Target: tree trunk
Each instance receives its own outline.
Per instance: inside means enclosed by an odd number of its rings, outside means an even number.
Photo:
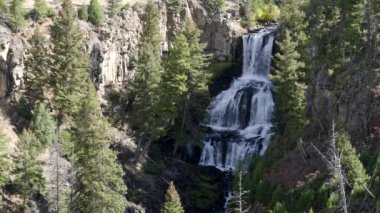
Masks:
[[[184,131],[185,123],[186,121],[188,108],[189,102],[191,95],[190,93],[185,96],[183,111],[182,114],[182,118],[180,130],[180,134],[182,135]],[[178,149],[180,141],[176,141],[174,145],[173,154],[174,155],[175,155]]]

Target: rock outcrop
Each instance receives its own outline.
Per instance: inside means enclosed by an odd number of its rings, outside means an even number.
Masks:
[[[107,93],[107,89],[126,89],[129,78],[133,77],[134,63],[136,60],[138,49],[139,39],[142,28],[141,15],[144,11],[142,7],[122,10],[117,17],[108,20],[100,27],[95,27],[87,22],[79,21],[81,27],[84,32],[87,50],[91,62],[90,75],[100,94],[103,95]],[[236,58],[240,36],[247,31],[240,26],[239,4],[229,0],[226,9],[224,12],[208,9],[204,1],[193,0],[189,0],[184,10],[179,12],[170,10],[166,2],[158,2],[161,13],[161,32],[163,40],[162,46],[163,52],[168,51],[174,38],[176,33],[180,30],[187,18],[191,18],[195,23],[203,32],[201,40],[208,44],[207,51],[213,53],[215,61],[230,61]],[[29,22],[27,27],[17,34],[11,32],[5,23],[0,24],[0,98],[7,96],[16,97],[22,89],[22,78],[24,70],[24,64],[25,52],[29,46],[27,40],[37,26],[33,23]],[[50,21],[43,26],[47,32]]]

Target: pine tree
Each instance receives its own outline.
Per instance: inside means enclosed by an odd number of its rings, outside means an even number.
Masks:
[[[165,202],[162,208],[161,209],[161,213],[183,213],[185,212],[181,204],[181,200],[179,195],[174,185],[173,181],[171,181],[169,187],[165,196]]]
[[[3,127],[0,123],[0,191],[4,185],[8,183],[9,179],[9,175],[11,168],[12,162],[11,162],[9,153],[8,149],[8,145],[9,141],[3,131]]]
[[[23,3],[24,5],[24,0],[12,0],[11,3],[9,10],[10,10],[11,21],[15,28],[15,30],[17,30],[25,25],[25,9]]]
[[[53,118],[50,114],[50,112],[46,104],[44,103],[39,103],[37,107],[34,115],[30,125],[30,130],[32,130],[35,135],[40,142],[42,146],[41,148],[45,148],[49,145],[53,143],[54,138],[55,134],[55,122]]]
[[[34,9],[33,8],[34,12],[35,17],[34,17],[36,21],[43,22],[46,18],[48,14],[48,10],[49,10],[46,0],[35,0]]]
[[[341,163],[347,176],[348,180],[353,186],[354,193],[359,193],[364,192],[367,186],[367,182],[369,181],[369,177],[366,173],[366,171],[356,152],[355,148],[351,145],[350,138],[346,132],[342,130],[338,131],[337,144],[338,152],[340,153]]]
[[[31,46],[27,53],[28,56],[25,62],[25,66],[26,70],[24,77],[25,91],[25,97],[30,105],[34,108],[36,102],[40,102],[44,100],[44,93],[48,90],[49,84],[48,80],[49,76],[48,69],[49,71],[49,57],[47,52],[46,43],[47,43],[46,38],[42,35],[38,29],[34,33],[29,42]]]
[[[86,3],[82,3],[82,4],[78,11],[78,17],[80,20],[87,21],[88,19],[88,7],[84,4]]]
[[[305,3],[303,2],[305,1],[293,0],[285,0],[281,2],[281,15],[279,19],[281,22],[280,28],[285,28],[290,30],[292,36],[297,39],[298,45],[298,46],[302,48],[306,43],[308,39],[308,37],[305,32],[307,27],[307,24],[306,15],[303,8]],[[298,51],[300,51],[300,48],[298,48]]]
[[[44,189],[45,185],[45,181],[42,174],[42,163],[37,158],[39,153],[40,142],[32,132],[28,130],[24,130],[20,136],[20,140],[17,145],[17,157],[15,163],[15,168],[14,172],[15,176],[15,182],[22,197],[25,205],[27,200],[33,192],[40,192]]]
[[[137,131],[138,145],[135,162],[139,162],[141,155],[145,154],[152,142],[160,137],[166,131],[165,127],[166,121],[162,120],[160,115],[162,108],[160,105],[160,91],[161,73],[163,69],[161,65],[161,41],[159,25],[160,15],[157,7],[151,0],[147,5],[144,14],[142,18],[143,22],[143,32],[141,36],[139,48],[137,65],[134,82],[132,84],[132,94],[134,99],[132,117],[131,121]]]
[[[209,64],[210,56],[204,52],[206,44],[200,42],[200,38],[201,32],[196,28],[195,24],[191,20],[187,20],[185,27],[182,33],[186,38],[190,51],[190,56],[187,61],[185,69],[179,70],[186,76],[185,89],[181,96],[178,104],[179,108],[179,112],[175,126],[176,126],[176,140],[177,142],[174,151],[175,153],[180,141],[186,142],[190,139],[198,140],[200,136],[199,123],[204,120],[205,110],[209,102],[209,96],[208,85],[211,76],[206,69]],[[187,136],[191,136],[193,138],[187,138]]]
[[[166,105],[165,109],[162,113],[166,113],[168,120],[174,120],[177,116],[182,95],[188,91],[187,82],[187,74],[191,68],[190,65],[191,56],[190,58],[190,48],[186,38],[182,32],[176,38],[173,43],[173,47],[169,53],[168,59],[165,65],[165,72],[163,73],[162,80],[161,92],[162,96],[160,99]]]
[[[57,20],[51,28],[51,38],[53,46],[51,58],[51,83],[54,95],[52,100],[53,106],[58,112],[58,121],[60,124],[63,116],[71,116],[78,112],[80,100],[83,96],[82,92],[86,85],[87,75],[87,70],[89,67],[88,55],[87,55],[83,41],[83,34],[75,21],[76,13],[70,0],[63,0],[62,9]]]
[[[116,14],[117,15],[121,8],[120,4],[120,0],[108,0],[108,11],[109,17],[113,18]]]
[[[0,16],[5,16],[7,14],[8,10],[7,5],[5,0],[0,0]]]
[[[74,197],[72,208],[72,212],[124,212],[126,207],[126,201],[124,196],[126,189],[122,178],[124,173],[117,159],[116,153],[109,148],[111,144],[108,131],[109,127],[101,114],[100,106],[97,95],[92,83],[88,82],[87,89],[83,92],[86,94],[82,101],[80,112],[75,119],[76,126],[75,133],[75,146],[73,151],[74,156],[73,163],[76,173],[76,179],[78,183]]]
[[[101,25],[104,21],[104,14],[102,6],[99,4],[98,0],[91,0],[88,9],[88,19],[93,25],[97,26]]]
[[[281,94],[276,97],[276,117],[278,124],[277,128],[280,133],[287,136],[290,141],[294,143],[302,136],[304,128],[307,123],[307,119],[305,115],[306,98],[305,97],[306,86],[303,82],[304,74],[301,69],[305,66],[303,63],[299,61],[300,55],[296,50],[297,46],[297,42],[293,41],[291,36],[289,30],[285,29],[283,34],[283,38],[278,42],[278,52],[274,58],[274,74],[270,77],[274,82],[274,88],[275,93]]]

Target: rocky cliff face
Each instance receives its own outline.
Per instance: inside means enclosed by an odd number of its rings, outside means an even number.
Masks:
[[[142,24],[139,16],[144,12],[143,8],[123,9],[119,15],[113,19],[107,19],[103,26],[99,27],[95,27],[86,22],[79,21],[80,25],[84,32],[87,50],[91,62],[90,75],[100,94],[104,95],[109,88],[116,89],[122,89],[126,87],[129,79],[133,77],[134,63],[138,50],[139,37],[142,30]],[[169,9],[167,4],[163,2],[159,3],[161,14],[161,30],[163,41],[162,46],[163,52],[167,52],[175,35],[181,28],[186,18],[190,16],[199,28],[203,30],[202,41],[208,43],[207,50],[214,54],[214,59],[218,61],[234,60],[237,50],[237,46],[240,36],[246,32],[240,25],[239,7],[238,3],[229,0],[226,10],[222,12],[218,12],[206,7],[203,1],[193,0],[189,0],[186,9],[180,12],[176,12]],[[0,98],[7,96],[15,98],[22,89],[22,78],[24,70],[24,65],[25,53],[29,45],[27,40],[37,26],[33,23],[29,23],[27,27],[21,32],[16,34],[11,32],[5,23],[0,23]],[[51,21],[42,25],[47,31]]]

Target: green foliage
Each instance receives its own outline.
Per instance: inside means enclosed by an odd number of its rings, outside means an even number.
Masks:
[[[340,204],[339,205],[340,201],[340,197],[338,193],[336,192],[332,192],[334,193],[331,193],[327,201],[326,208],[331,211],[335,211]]]
[[[109,17],[113,18],[116,14],[117,15],[121,8],[120,3],[120,1],[118,0],[108,0],[108,11]]]
[[[312,205],[313,207],[313,203],[315,199],[316,195],[315,191],[312,189],[305,189],[301,194],[297,201],[296,206],[296,208],[297,212],[301,212],[309,210]]]
[[[294,0],[282,0],[281,3],[280,7],[281,13],[279,20],[281,23],[280,27],[283,29],[289,29],[294,38],[296,38],[298,43],[298,51],[301,52],[306,44],[309,38],[306,34],[306,29],[308,24],[306,18],[306,14],[304,11],[305,4],[304,1]]]
[[[24,95],[28,102],[34,109],[36,102],[41,102],[45,99],[44,94],[48,89],[49,83],[48,79],[49,77],[48,71],[49,69],[49,56],[47,52],[47,42],[46,38],[42,35],[38,29],[37,29],[32,36],[29,41],[31,47],[26,54],[30,56],[28,56],[25,62],[25,67],[24,82],[26,91]]]
[[[165,202],[160,212],[163,213],[183,213],[185,212],[181,204],[181,200],[179,195],[174,185],[173,181],[171,181],[169,187],[165,196]]]
[[[290,34],[289,30],[285,29],[282,39],[278,43],[278,51],[274,58],[274,70],[273,75],[270,76],[274,83],[273,89],[277,94],[281,94],[276,97],[276,108],[275,117],[278,123],[277,129],[280,134],[285,135],[294,145],[302,135],[305,127],[308,121],[305,114],[306,100],[305,96],[306,86],[303,80],[305,76],[304,72],[300,69],[304,68],[304,63],[300,61],[300,55],[296,49],[298,44],[295,42]]]
[[[3,16],[7,14],[8,10],[8,8],[5,0],[0,0],[0,16]]]
[[[45,185],[45,181],[42,174],[42,162],[37,159],[39,152],[40,143],[36,136],[31,131],[25,130],[20,134],[20,140],[17,144],[17,157],[15,163],[15,169],[13,172],[15,176],[15,182],[19,191],[21,195],[24,200],[24,206],[31,193],[32,192],[43,192]]]
[[[100,26],[104,21],[104,14],[103,7],[99,4],[98,0],[91,0],[88,9],[88,19],[92,24],[96,26]]]
[[[12,162],[11,162],[9,153],[8,148],[9,139],[7,137],[4,133],[3,131],[3,127],[0,123],[0,189],[9,182],[9,173],[12,167]],[[1,112],[0,114],[1,116]]]
[[[226,5],[226,4],[225,0],[208,0],[206,1],[208,5],[214,9],[219,10],[223,10]]]
[[[160,93],[161,73],[163,69],[161,65],[161,41],[159,25],[160,14],[156,5],[152,2],[149,2],[146,7],[142,18],[143,22],[143,32],[140,41],[138,55],[138,59],[136,67],[135,79],[132,83],[132,96],[134,100],[131,119],[131,122],[136,130],[139,142],[138,152],[136,156],[136,160],[139,160],[140,154],[145,153],[152,141],[157,139],[166,132],[167,120],[161,113],[164,106],[160,100]],[[143,147],[143,142],[148,141]]]
[[[84,4],[82,4],[78,11],[78,17],[80,20],[87,21],[88,19],[88,7]]]
[[[17,30],[25,25],[25,9],[23,3],[24,5],[24,0],[12,0],[10,5],[9,10],[10,14],[11,22],[14,26],[16,30]]]
[[[174,1],[170,1],[169,4],[168,9],[172,11],[179,12],[183,9],[184,1],[182,0],[172,0]]]
[[[244,25],[248,27],[257,27],[258,24],[263,23],[271,22],[275,22],[279,19],[280,15],[280,10],[277,5],[275,5],[272,1],[266,2],[263,0],[247,0],[245,3],[245,20],[243,24]]]
[[[127,2],[123,7],[123,9],[128,10],[133,8],[133,6],[131,4]]]
[[[277,202],[272,210],[268,211],[271,213],[287,213],[288,211],[286,210],[286,206],[282,203],[281,202]]]
[[[36,0],[34,4],[33,13],[34,15],[34,19],[37,21],[42,22],[47,18],[49,10],[49,8],[47,4],[46,0]]]
[[[31,120],[32,115],[31,112],[31,108],[28,102],[24,96],[21,96],[16,106],[16,111],[19,118],[24,119],[28,121]]]
[[[200,43],[200,32],[192,21],[188,20],[185,25],[185,27],[178,36],[173,50],[173,54],[169,55],[168,61],[165,72],[172,76],[170,76],[164,80],[164,84],[170,78],[169,83],[172,83],[171,89],[175,88],[177,93],[178,98],[172,98],[172,99],[177,107],[177,115],[174,125],[174,129],[177,146],[179,142],[187,143],[189,140],[198,141],[202,134],[201,130],[199,128],[199,123],[204,120],[205,110],[209,102],[209,97],[208,84],[212,75],[207,70],[208,64],[209,66],[210,55],[205,54],[204,50],[207,44]]]
[[[354,193],[361,193],[365,192],[365,187],[367,187],[367,183],[370,177],[366,173],[366,171],[356,152],[355,148],[351,144],[349,135],[345,132],[341,130],[338,134],[337,143],[338,151],[340,154],[341,162],[343,166],[344,170],[347,175],[348,180],[353,186]]]
[[[59,112],[59,119],[63,116],[71,116],[78,112],[80,103],[83,96],[83,90],[85,89],[87,77],[87,70],[89,66],[88,56],[85,50],[84,44],[82,40],[83,35],[79,27],[75,21],[76,13],[70,0],[64,0],[61,11],[57,20],[56,20],[51,28],[51,38],[53,46],[50,65],[51,71],[51,76],[50,78],[54,96],[52,100],[53,108]]]
[[[30,130],[32,130],[35,135],[40,142],[42,146],[41,148],[45,148],[49,145],[53,143],[54,138],[55,134],[55,122],[53,118],[50,114],[50,111],[45,103],[39,103],[37,107],[31,122],[30,126]]]
[[[78,183],[74,197],[72,207],[72,212],[124,212],[126,207],[126,201],[124,195],[127,190],[122,178],[124,173],[120,164],[118,163],[116,153],[110,149],[111,142],[109,132],[109,127],[105,120],[102,116],[96,91],[92,83],[88,81],[86,89],[82,91],[85,95],[81,102],[79,113],[75,118],[75,147],[73,150],[73,164],[75,167],[75,176]]]

